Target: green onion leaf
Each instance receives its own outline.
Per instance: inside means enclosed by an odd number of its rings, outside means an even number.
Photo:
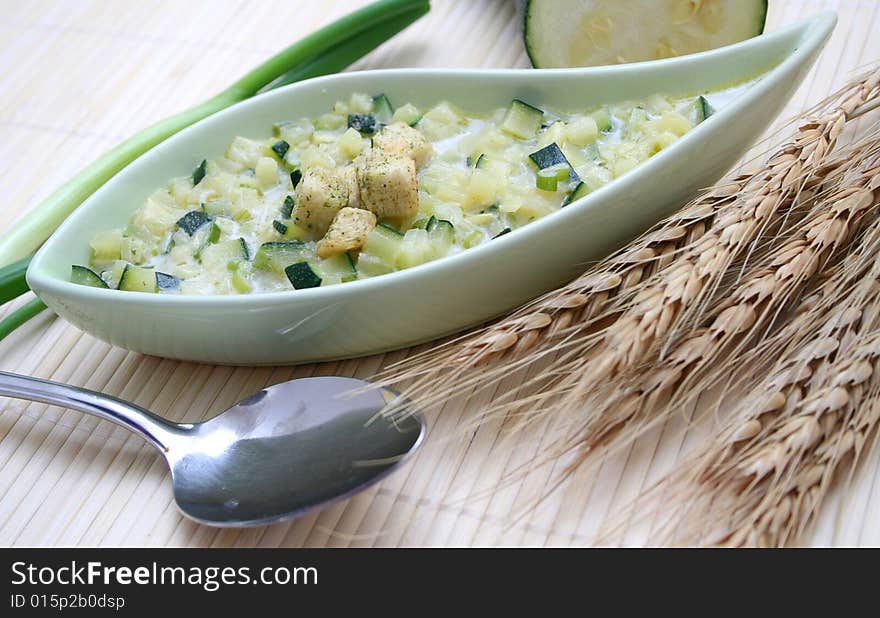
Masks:
[[[550,192],[556,192],[558,185],[558,180],[555,169],[550,169],[546,170],[541,170],[536,173],[536,185],[538,189]]]
[[[29,288],[25,279],[26,271],[32,257],[26,257],[0,269],[0,304],[5,303],[27,292]]]
[[[38,298],[36,298],[13,312],[0,322],[0,341],[20,326],[48,307]]]

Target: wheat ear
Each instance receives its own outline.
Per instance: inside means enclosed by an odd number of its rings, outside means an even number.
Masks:
[[[880,322],[880,220],[875,219],[847,256],[823,273],[815,290],[800,301],[790,320],[763,343],[742,356],[741,366],[757,368],[750,383],[741,385],[741,390],[752,394],[744,397],[739,392],[723,426],[711,441],[695,455],[678,464],[675,470],[649,490],[616,520],[616,526],[606,533],[609,537],[636,513],[649,513],[648,505],[661,495],[674,498],[673,503],[682,506],[658,533],[657,537],[675,543],[699,543],[712,522],[728,523],[741,510],[751,490],[764,491],[756,486],[750,487],[741,483],[741,469],[752,466],[756,472],[768,461],[766,456],[756,457],[755,452],[773,452],[771,436],[798,426],[787,424],[800,404],[841,368],[834,363],[854,347],[857,339],[871,333]],[[800,508],[792,517],[813,517],[808,509]],[[765,373],[764,368],[768,355],[778,359]],[[731,529],[723,526],[719,538],[731,537]]]
[[[756,238],[773,230],[799,201],[806,180],[825,164],[829,152],[844,127],[848,114],[878,95],[879,70],[846,87],[812,110],[817,119],[801,124],[792,140],[771,156],[764,170],[727,180],[607,260],[602,261],[573,282],[525,306],[499,322],[407,360],[378,376],[384,384],[408,383],[403,392],[410,399],[426,406],[440,402],[462,389],[490,387],[515,370],[535,364],[547,356],[565,352],[565,363],[586,356],[596,345],[610,344],[620,351],[618,364],[629,365],[642,360],[643,353],[681,326],[698,318],[731,266],[749,251]],[[568,366],[556,365],[543,378],[545,390],[570,373]],[[620,332],[629,332],[634,324],[642,336],[627,350],[615,341]],[[661,313],[639,314],[646,298],[663,299]],[[515,394],[508,393],[507,402],[515,402]],[[481,364],[487,365],[477,371],[467,371]]]

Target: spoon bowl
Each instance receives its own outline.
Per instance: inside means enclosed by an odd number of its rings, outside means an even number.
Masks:
[[[286,519],[346,497],[379,480],[394,470],[420,443],[424,428],[420,418],[412,415],[391,419],[377,414],[387,402],[388,391],[373,389],[346,395],[369,384],[365,381],[338,377],[317,377],[290,381],[267,388],[247,398],[218,416],[185,430],[181,449],[172,438],[165,456],[170,466],[175,498],[180,509],[191,519],[210,525],[236,526],[257,525]]]
[[[338,377],[318,377],[293,380],[265,388],[205,422],[193,424],[175,424],[130,403],[97,392],[0,371],[0,395],[32,400],[68,407],[112,421],[140,435],[160,450],[170,467],[175,501],[184,515],[202,524],[226,527],[256,526],[286,520],[352,495],[393,472],[421,443],[426,426],[416,413],[387,416],[379,414],[395,393],[369,386],[368,381]]]
[[[250,99],[197,123],[146,153],[98,190],[63,223],[32,260],[26,277],[30,286],[54,311],[76,326],[114,345],[152,355],[216,364],[273,365],[352,357],[386,351],[440,337],[490,319],[572,279],[592,260],[598,259],[660,220],[725,173],[756,140],[793,95],[830,34],[837,18],[826,12],[806,21],[730,46],[688,56],[628,65],[569,69],[513,70],[402,69],[345,73],[297,83]],[[746,82],[750,85],[705,121],[638,167],[564,208],[487,243],[413,268],[345,284],[270,293],[221,296],[130,293],[71,284],[71,265],[89,263],[89,240],[98,231],[122,226],[150,193],[209,158],[220,156],[235,135],[268,136],[273,122],[316,116],[352,93],[385,93],[392,101],[411,102],[424,110],[444,99],[470,112],[481,113],[507,105],[514,97],[557,111],[582,111],[601,104],[646,98],[654,94],[686,96],[725,89]]]

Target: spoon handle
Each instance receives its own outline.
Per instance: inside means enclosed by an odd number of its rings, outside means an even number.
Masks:
[[[73,409],[111,421],[141,436],[164,453],[168,451],[169,444],[189,426],[171,423],[144,409],[123,400],[90,390],[32,377],[0,371],[0,395],[15,398],[41,402]]]

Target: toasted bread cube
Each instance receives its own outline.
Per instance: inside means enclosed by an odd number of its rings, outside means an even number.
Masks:
[[[367,235],[377,225],[377,218],[375,214],[369,211],[357,208],[346,207],[340,210],[333,220],[324,238],[317,245],[316,250],[318,257],[325,258],[348,251],[359,249],[364,245]]]
[[[433,153],[432,145],[422,133],[402,122],[395,122],[385,127],[373,136],[372,143],[374,148],[378,148],[392,155],[396,154],[414,159],[417,167],[421,167]]]
[[[418,184],[414,159],[397,155],[391,155],[374,147],[367,156],[360,157],[356,169],[361,207],[374,213],[381,219],[395,218],[406,219],[415,215],[418,210]]]
[[[318,166],[307,168],[295,190],[295,205],[291,215],[295,224],[306,229],[318,238],[324,236],[334,218],[341,209],[357,203],[357,185],[353,169],[348,167],[331,170]]]

